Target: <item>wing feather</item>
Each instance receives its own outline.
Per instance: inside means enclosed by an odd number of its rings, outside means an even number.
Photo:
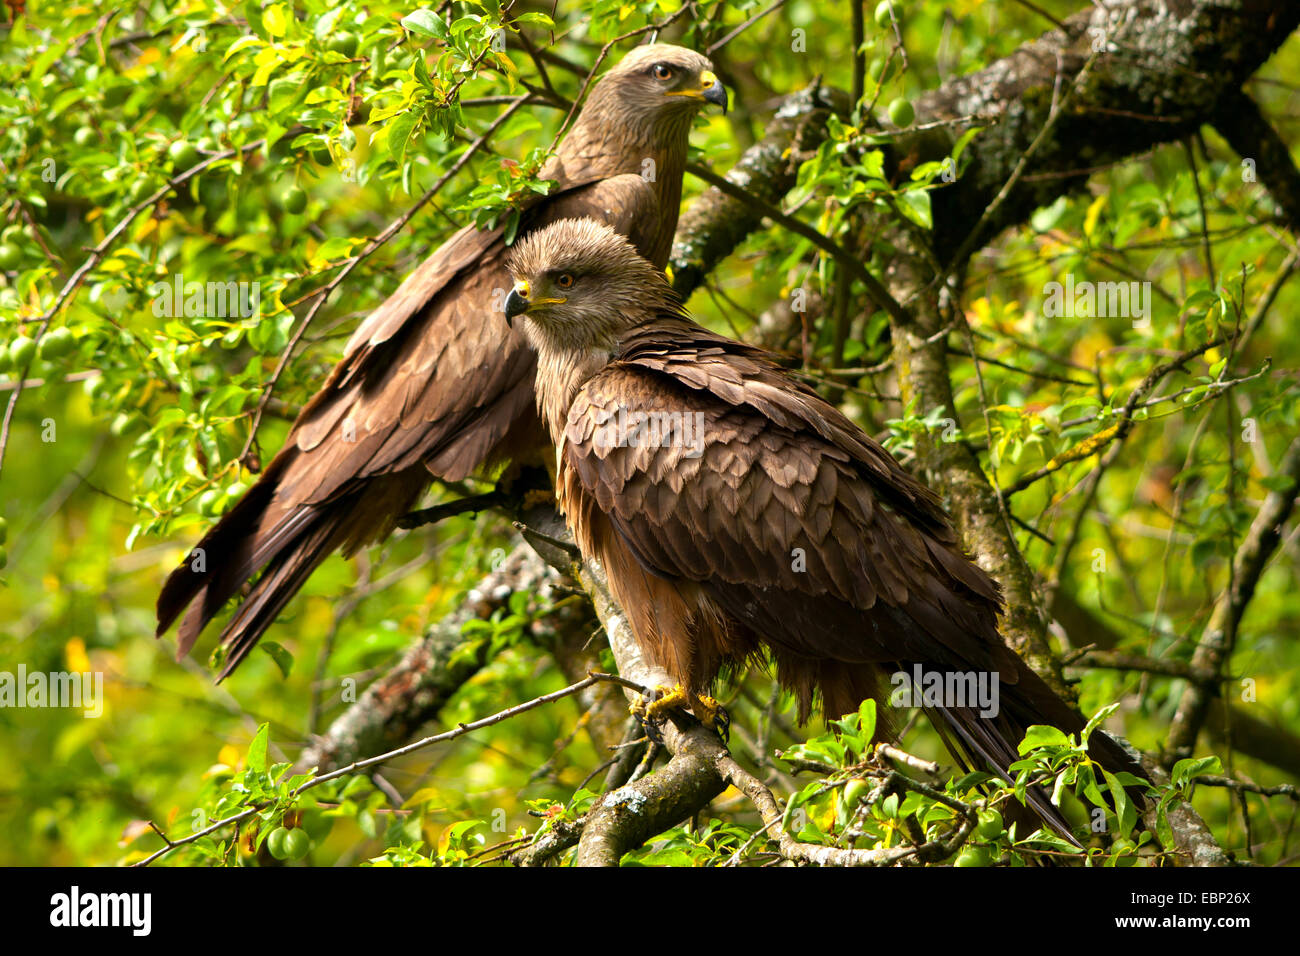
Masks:
[[[573,495],[588,495],[647,573],[692,586],[783,652],[855,663],[897,661],[901,652],[946,666],[986,667],[1005,661],[1006,650],[997,635],[998,591],[992,581],[962,555],[937,499],[829,404],[797,384],[758,350],[718,337],[689,322],[674,320],[628,342],[617,358],[582,387],[572,405],[562,446],[561,469],[573,477]],[[651,443],[628,447],[591,441],[595,429],[612,421],[620,409],[631,419],[647,414],[701,416],[699,447]],[[571,515],[580,510],[572,499],[564,504]]]

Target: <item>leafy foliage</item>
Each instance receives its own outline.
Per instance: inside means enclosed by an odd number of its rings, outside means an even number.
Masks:
[[[423,256],[464,224],[516,223],[521,201],[550,187],[536,176],[603,45],[670,20],[663,37],[705,50],[757,17],[712,54],[736,109],[697,121],[695,155],[722,172],[762,133],[776,99],[813,81],[853,89],[855,44],[841,8],[797,0],[764,17],[759,1],[599,0],[550,12],[487,0],[419,7],[393,2],[144,2],[129,6],[32,4],[0,31],[0,404],[20,390],[3,454],[0,529],[0,657],[31,672],[103,673],[102,716],[67,708],[0,708],[6,863],[99,864],[140,861],[162,845],[147,820],[177,839],[254,807],[238,827],[218,828],[163,858],[168,865],[480,865],[497,846],[578,825],[600,787],[591,703],[569,698],[388,764],[381,780],[356,774],[307,789],[292,760],[378,674],[462,601],[511,544],[510,528],[491,516],[459,517],[320,568],[236,679],[217,689],[200,663],[174,663],[152,636],[156,589],[204,528],[236,502],[339,356],[348,334]],[[751,235],[689,305],[705,323],[745,335],[797,295],[808,303],[785,346],[797,370],[906,460],[922,442],[968,441],[1008,499],[1028,563],[1129,652],[1185,664],[1231,577],[1231,561],[1296,431],[1297,295],[1270,202],[1229,149],[1209,134],[1204,154],[1173,146],[1094,173],[1084,194],[1062,195],[971,262],[953,309],[953,412],[898,403],[885,314],[815,245],[776,226]],[[813,845],[876,849],[951,837],[968,807],[980,824],[939,863],[1021,865],[1045,854],[1078,854],[1050,834],[1003,823],[1034,780],[1085,823],[1099,810],[1107,836],[1085,852],[1091,866],[1161,862],[1118,781],[1091,765],[1077,740],[1036,728],[1011,784],[968,773],[921,791],[889,779],[871,750],[874,708],[808,730],[792,727],[788,700],[759,672],[738,676],[728,695],[738,757],[761,772],[783,804],[788,832]],[[954,136],[948,160],[896,169],[887,157],[917,93],[988,65],[1047,27],[1030,8],[963,0],[945,5],[895,3],[887,27],[869,18],[862,42],[862,97],[802,165],[783,207],[884,274],[899,251],[860,227],[864,212],[932,229],[935,193],[969,173],[969,149],[995,132],[982,126]],[[454,663],[473,671],[439,715],[449,727],[561,688],[564,649],[538,635],[554,606],[522,596],[467,626]],[[1243,618],[1223,697],[1291,742],[1300,725],[1295,542],[1289,532]],[[1285,777],[1265,759],[1214,744],[1217,754],[1178,762],[1159,804],[1191,794],[1226,847],[1265,863],[1291,858],[1285,814],[1250,797],[1251,829],[1214,777],[1228,772],[1268,785]],[[761,865],[774,851],[749,803],[724,797],[698,825],[673,828],[626,857],[627,865]],[[1158,749],[1187,681],[1178,677],[1091,668],[1081,672],[1081,705],[1146,748]],[[1151,284],[1147,317],[1055,311],[1049,286],[1068,275],[1080,285],[1137,277]],[[1293,39],[1264,70],[1255,92],[1268,115],[1290,115],[1298,50]],[[1196,352],[1130,410],[1128,399],[1160,362]],[[1126,422],[1134,428],[1123,451],[1086,495],[1087,479]],[[942,753],[934,735],[919,725],[901,743],[924,757]],[[515,97],[555,89],[499,122]],[[703,187],[688,176],[686,203]]]

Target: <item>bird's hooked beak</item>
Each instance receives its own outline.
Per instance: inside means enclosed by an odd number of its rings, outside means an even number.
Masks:
[[[723,113],[727,113],[728,103],[728,94],[725,87],[712,71],[705,70],[701,75],[701,90],[702,98],[707,102],[721,106]]]
[[[527,313],[534,305],[561,304],[567,301],[565,297],[553,298],[532,298],[529,282],[522,279],[516,282],[506,299],[504,310],[507,323],[513,330],[514,326],[513,320],[516,316]]]
[[[728,94],[726,88],[712,71],[706,70],[700,74],[700,89],[673,91],[664,95],[688,96],[721,106],[725,115],[728,107]]]

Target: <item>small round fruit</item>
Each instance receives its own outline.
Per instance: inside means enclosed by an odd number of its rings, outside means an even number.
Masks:
[[[0,545],[3,545],[7,541],[8,525],[7,520],[0,516]]]
[[[142,202],[152,195],[156,190],[156,185],[147,178],[140,178],[135,181],[131,187],[128,194],[129,200],[133,205]]]
[[[891,123],[899,128],[910,126],[914,119],[914,109],[909,100],[900,97],[893,100],[888,107],[888,113]]]
[[[199,161],[199,153],[195,146],[187,140],[177,140],[168,147],[168,155],[171,161],[173,170],[187,170]]]
[[[874,14],[875,21],[880,28],[888,28],[891,24],[891,5],[890,0],[881,0],[876,7]]]
[[[41,358],[48,361],[61,358],[73,351],[76,345],[76,341],[70,329],[64,327],[60,327],[44,334],[39,344],[39,353]]]
[[[869,788],[867,782],[859,778],[854,778],[847,783],[844,790],[844,799],[846,804],[850,807],[855,807],[867,793]]]
[[[305,210],[307,203],[306,193],[299,187],[294,185],[285,189],[279,196],[279,204],[284,211],[290,214],[300,214]]]
[[[288,858],[286,843],[290,832],[288,828],[278,827],[269,834],[266,841],[267,849],[273,858],[283,860]]]
[[[288,860],[299,860],[306,856],[310,849],[311,843],[310,837],[302,828],[293,828],[288,830],[284,840],[283,847]]]
[[[0,271],[9,271],[17,269],[22,260],[22,252],[20,247],[16,244],[11,242],[0,242]]]
[[[35,359],[37,350],[36,342],[28,336],[21,335],[14,338],[7,349],[13,368],[21,372]]]
[[[208,515],[214,515],[217,507],[223,496],[221,489],[212,488],[203,492],[198,499],[198,507],[201,513]]]
[[[80,147],[87,148],[99,140],[99,134],[93,127],[87,126],[82,126],[76,130],[73,136],[74,143]]]
[[[1002,833],[1004,825],[1002,815],[995,809],[987,809],[979,813],[979,821],[976,827],[976,832],[979,837],[986,840],[994,840]]]
[[[897,72],[898,65],[896,61],[892,62],[886,57],[879,57],[872,60],[868,68],[868,74],[872,80],[878,84],[882,85]],[[890,65],[887,72],[886,64]]]
[[[984,848],[967,846],[959,854],[954,863],[954,867],[986,867],[990,865],[992,860],[991,854]]]
[[[350,58],[356,55],[359,40],[356,35],[348,31],[340,31],[332,36],[328,42],[327,47],[330,51],[338,53]]]

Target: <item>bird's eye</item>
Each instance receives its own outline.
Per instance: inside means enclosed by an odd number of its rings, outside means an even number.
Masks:
[[[570,289],[574,284],[574,278],[571,274],[563,273],[558,276],[555,281],[558,288],[563,289]]]
[[[660,63],[653,66],[653,73],[656,78],[660,80],[667,80],[673,77],[673,71],[671,67],[666,64]]]

